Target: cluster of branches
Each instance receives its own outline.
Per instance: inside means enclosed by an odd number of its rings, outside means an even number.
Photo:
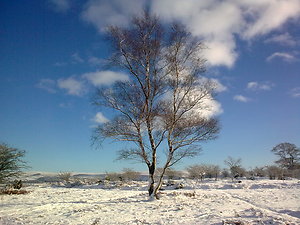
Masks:
[[[0,144],[0,184],[4,183],[8,181],[13,178],[15,178],[21,175],[22,173],[22,169],[26,168],[25,162],[21,159],[25,156],[25,151],[15,148],[11,147],[6,144],[2,143],[4,144]]]
[[[94,137],[96,141],[110,138],[120,141],[129,141],[137,147],[121,150],[119,158],[137,160],[146,164],[149,172],[149,195],[157,197],[157,193],[162,183],[162,179],[166,170],[185,157],[193,157],[200,149],[200,142],[215,138],[219,130],[217,119],[206,117],[203,112],[210,109],[204,103],[213,98],[215,85],[207,79],[201,79],[201,75],[205,69],[205,61],[201,55],[203,47],[202,42],[194,38],[182,25],[174,24],[169,27],[163,27],[158,18],[145,12],[143,16],[134,18],[129,28],[108,27],[108,38],[113,49],[113,53],[109,64],[128,73],[129,80],[115,83],[113,87],[99,88],[93,101],[97,106],[111,108],[118,113],[115,118],[97,128]],[[162,145],[166,146],[165,151],[167,156],[158,182],[155,187],[154,175],[157,162],[157,151]]]

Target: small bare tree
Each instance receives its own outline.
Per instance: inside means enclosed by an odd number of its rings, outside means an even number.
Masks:
[[[58,174],[58,178],[63,181],[67,183],[69,183],[71,179],[72,175],[72,173],[70,172],[61,172]]]
[[[242,167],[241,164],[241,160],[240,158],[236,159],[234,159],[234,158],[230,156],[224,161],[225,163],[229,168],[232,180],[235,178],[237,178],[243,175],[244,175],[245,171]]]
[[[145,12],[143,16],[133,19],[129,28],[109,27],[108,32],[109,40],[114,50],[109,64],[128,72],[128,80],[116,83],[111,87],[99,88],[93,101],[96,105],[113,109],[116,113],[114,119],[96,128],[94,139],[102,141],[105,137],[120,141],[125,141],[133,143],[128,149],[122,149],[119,153],[119,159],[134,159],[146,164],[149,172],[149,196],[158,198],[157,194],[162,184],[163,176],[168,169],[183,158],[195,156],[200,150],[200,143],[215,138],[219,130],[218,120],[204,113],[210,110],[208,102],[213,100],[213,96],[216,85],[208,79],[201,77],[204,67],[205,60],[201,57],[203,43],[196,39],[180,25],[173,25],[163,28],[158,18]],[[157,167],[157,153],[159,149],[166,151],[166,160],[156,183],[154,175]]]

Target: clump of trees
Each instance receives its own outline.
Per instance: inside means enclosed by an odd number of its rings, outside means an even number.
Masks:
[[[183,174],[181,171],[176,170],[172,168],[168,168],[165,170],[164,177],[170,180],[178,179],[182,178]],[[156,170],[156,174],[157,174],[156,178],[159,178],[163,170],[163,168],[157,168]]]
[[[280,179],[284,179],[286,177],[291,177],[300,178],[300,148],[299,148],[294,144],[289,143],[285,142],[286,143],[281,143],[277,145],[270,151],[280,158],[274,162],[279,166],[271,166],[267,168],[268,174],[270,178],[271,179],[275,179],[276,176]]]
[[[201,181],[205,178],[215,178],[215,180],[217,180],[221,173],[221,170],[219,166],[217,165],[202,164],[200,165],[194,165],[190,166],[186,169],[188,173],[188,177],[192,179],[200,179]]]
[[[122,179],[126,181],[132,181],[139,180],[140,176],[141,176],[140,172],[138,172],[132,169],[128,168],[124,168],[123,171],[123,173],[121,175]]]
[[[26,164],[23,160],[26,151],[15,148],[3,143],[1,144],[0,145],[0,184],[2,184],[17,178],[22,174],[22,169],[27,168]]]
[[[107,172],[105,176],[105,180],[110,181],[132,181],[139,180],[140,176],[141,176],[140,172],[138,172],[132,169],[128,168],[124,168],[122,173],[111,172]]]
[[[117,82],[112,86],[99,88],[94,98],[94,104],[101,107],[106,107],[115,111],[115,118],[101,125],[94,132],[94,141],[103,141],[106,137],[119,141],[131,142],[130,147],[119,152],[119,159],[126,159],[137,160],[147,165],[149,176],[149,184],[148,193],[151,198],[158,198],[158,191],[162,184],[163,177],[168,169],[184,158],[194,156],[201,151],[201,142],[215,139],[219,131],[218,120],[212,116],[212,109],[209,103],[213,102],[217,84],[202,76],[205,69],[205,60],[202,56],[203,43],[191,35],[184,26],[175,23],[168,26],[162,24],[159,19],[145,11],[142,17],[133,18],[128,28],[116,27],[112,26],[107,29],[108,39],[112,48],[112,54],[109,65],[127,73],[128,79]],[[157,153],[164,150],[166,154],[165,160],[162,164],[162,169],[156,181],[157,169]]]

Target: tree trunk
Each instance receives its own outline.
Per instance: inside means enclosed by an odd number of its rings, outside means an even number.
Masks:
[[[159,199],[158,192],[160,189],[162,185],[163,179],[165,173],[167,168],[168,168],[172,158],[173,154],[171,153],[169,156],[167,161],[164,167],[163,168],[162,173],[161,173],[158,181],[156,186],[154,190],[154,195],[156,199]]]
[[[152,163],[152,165],[148,167],[149,171],[149,183],[148,192],[150,197],[153,196],[154,192],[154,185],[155,181],[154,180],[155,164]]]
[[[156,199],[159,199],[158,192],[162,185],[163,178],[165,171],[165,169],[163,169],[163,171],[159,178],[159,179],[156,186],[154,190],[154,193],[153,194]]]

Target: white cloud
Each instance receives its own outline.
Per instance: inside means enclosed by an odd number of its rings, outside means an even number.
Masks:
[[[152,6],[153,11],[159,15],[164,19],[168,21],[175,19],[188,26],[193,34],[204,39],[209,48],[205,52],[205,56],[208,60],[208,63],[213,66],[218,66],[223,65],[228,67],[232,67],[239,56],[236,49],[236,37],[238,37],[250,40],[260,35],[264,35],[279,28],[290,19],[299,19],[300,11],[300,2],[297,0],[227,0],[220,1],[216,0],[207,1],[191,0],[154,0]]]
[[[126,26],[130,20],[131,16],[142,11],[145,1],[143,0],[116,0],[112,1],[108,0],[90,0],[86,5],[85,9],[82,14],[82,18],[89,23],[94,24],[101,33],[105,28],[108,25]]]
[[[106,0],[90,0],[82,14],[84,20],[94,25],[100,32],[104,31],[104,27],[109,24],[114,25],[126,26],[132,15],[141,12],[145,3],[149,5],[153,13],[161,17],[163,21],[169,22],[173,20],[179,21],[186,25],[193,35],[203,39],[208,47],[204,52],[204,56],[208,59],[208,63],[212,66],[221,66],[232,67],[238,58],[236,39],[240,38],[251,41],[258,36],[266,35],[273,31],[277,30],[290,20],[298,20],[300,17],[300,0],[294,0],[216,0],[203,1],[197,0],[153,0],[148,2],[144,0],[129,0],[125,1],[121,0],[110,1]],[[287,36],[276,39],[282,43],[285,41],[291,43]]]
[[[241,11],[237,5],[233,4],[229,1],[207,1],[187,0],[183,1],[179,0],[153,0],[152,11],[157,14],[166,21],[179,20],[189,28],[193,35],[200,37],[204,40],[208,48],[204,51],[204,55],[208,62],[212,66],[217,66],[224,65],[228,67],[232,67],[238,55],[235,50],[236,46],[234,36],[241,28],[242,24],[241,21],[243,21]]]
[[[194,111],[196,114],[200,114],[203,117],[208,119],[221,114],[223,113],[222,105],[217,101],[210,97],[203,99],[200,107],[199,108],[194,110]]]
[[[291,91],[289,92],[292,97],[296,98],[300,98],[300,87],[296,87],[296,88],[291,89]]]
[[[232,98],[237,101],[246,103],[247,102],[251,101],[251,99],[242,95],[236,95]]]
[[[82,96],[85,92],[85,86],[82,81],[80,81],[76,79],[73,77],[68,77],[70,78],[63,79],[59,79],[57,82],[59,88],[64,89],[67,91],[67,94],[72,95],[78,96]]]
[[[249,82],[247,85],[247,89],[254,91],[264,90],[267,91],[272,89],[275,85],[273,83],[267,82],[262,83],[256,82]]]
[[[71,4],[70,0],[49,0],[52,4],[54,6],[54,10],[58,12],[64,12],[68,11],[71,7]]]
[[[297,61],[297,59],[292,53],[282,52],[276,52],[274,53],[268,57],[267,57],[266,61],[270,62],[271,61],[277,58],[281,59],[286,62],[292,62]]]
[[[56,93],[56,81],[55,81],[51,79],[41,79],[37,85],[35,86],[41,89],[45,90],[50,93]]]
[[[271,37],[265,40],[265,43],[276,43],[286,46],[293,46],[297,45],[297,41],[287,32],[286,33],[278,35],[274,35]]]
[[[219,93],[223,92],[227,90],[227,87],[222,84],[218,79],[212,78],[201,77],[199,80],[199,83],[202,84],[202,83],[211,82],[210,85],[214,86],[212,87],[214,92]]]
[[[273,30],[280,28],[286,22],[291,19],[299,19],[300,15],[300,0],[246,0],[242,1],[236,0],[243,7],[247,17],[248,17],[248,20],[245,31],[243,35],[246,39],[250,39],[257,36],[266,34]]]
[[[238,55],[235,51],[235,43],[232,41],[228,42],[214,41],[207,41],[206,44],[208,48],[204,50],[204,56],[207,60],[210,65],[213,66],[221,66],[223,65],[228,67],[232,67],[237,59]]]
[[[100,112],[98,112],[93,119],[94,122],[100,124],[106,123],[110,121]]]
[[[107,71],[99,71],[88,73],[83,74],[82,77],[86,79],[92,84],[95,86],[108,85],[110,85],[117,81],[126,81],[128,80],[128,76],[126,74],[119,72],[109,71],[109,70]]]

